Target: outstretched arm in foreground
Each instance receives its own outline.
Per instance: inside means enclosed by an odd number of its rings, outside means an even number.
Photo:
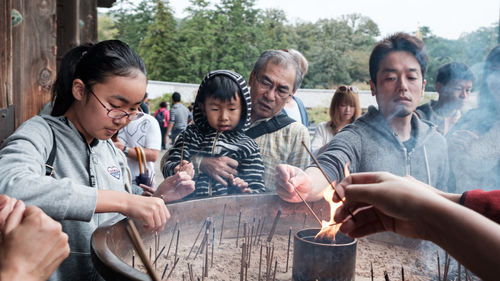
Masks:
[[[26,208],[22,201],[8,198],[7,196],[1,195],[0,201],[4,203],[11,201],[16,202],[14,206],[10,211],[8,216],[4,216],[5,222],[1,230],[2,238],[0,241],[0,280],[19,280],[28,281],[47,280],[53,272],[59,265],[69,254],[68,236],[62,230],[61,224],[53,220],[37,207],[31,206]],[[0,207],[0,211],[5,210],[6,204]]]
[[[335,221],[345,221],[339,230],[350,236],[359,237],[378,232],[391,231],[409,237],[433,241],[448,252],[464,265],[484,280],[497,280],[500,273],[500,261],[497,256],[500,251],[500,225],[475,212],[449,200],[438,193],[431,187],[414,179],[398,177],[386,172],[354,174],[344,180],[337,189],[340,194],[345,196],[345,204],[338,209],[335,216]],[[348,209],[355,213],[355,220],[350,219]],[[339,197],[334,199],[339,202]]]

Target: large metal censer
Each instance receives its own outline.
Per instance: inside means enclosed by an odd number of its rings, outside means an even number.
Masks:
[[[222,221],[223,211],[225,206],[223,239],[233,239],[237,236],[238,221],[241,213],[241,223],[246,222],[250,223],[254,218],[266,218],[263,228],[263,240],[265,240],[272,227],[273,219],[280,209],[281,215],[274,234],[287,237],[291,227],[294,235],[299,230],[307,228],[318,227],[317,221],[310,215],[305,205],[288,203],[273,194],[257,194],[255,195],[243,195],[216,197],[175,203],[167,205],[171,216],[164,229],[159,235],[163,245],[172,236],[172,231],[177,221],[182,233],[180,243],[191,245],[207,217],[211,217],[216,230],[216,236],[219,237]],[[126,221],[123,217],[118,217],[105,223],[94,232],[91,243],[92,258],[95,266],[101,275],[107,280],[151,280],[147,274],[130,266],[130,260],[133,247],[125,229]],[[329,205],[323,200],[310,205],[323,220],[329,215]],[[140,223],[136,223],[145,245],[154,245],[155,233],[144,231]],[[284,265],[284,260],[279,262]],[[242,231],[240,226],[240,238]],[[235,249],[236,252],[242,249]]]

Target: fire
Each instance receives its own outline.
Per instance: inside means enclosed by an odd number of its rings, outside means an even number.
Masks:
[[[333,198],[335,193],[335,186],[336,182],[334,181],[328,186],[324,189],[323,194],[324,199],[329,203],[330,207],[330,220],[328,221],[322,220],[322,228],[315,237],[315,240],[328,241],[335,242],[335,237],[342,223],[337,223],[334,219],[334,215],[338,207],[342,206],[342,201],[336,202],[338,203],[333,202]],[[350,174],[348,168],[349,163],[345,163],[344,172],[345,177],[348,177]]]

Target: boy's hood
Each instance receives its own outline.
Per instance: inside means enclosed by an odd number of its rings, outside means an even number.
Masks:
[[[249,128],[250,124],[251,102],[250,93],[246,82],[244,78],[239,74],[235,72],[228,70],[215,70],[206,75],[200,85],[199,89],[201,89],[208,80],[209,79],[217,75],[223,75],[233,80],[238,86],[240,90],[240,98],[246,106],[242,108],[242,118],[240,118],[240,122],[234,130],[238,130],[245,131]],[[196,125],[201,129],[206,130],[214,130],[209,125],[207,119],[198,105],[198,98],[199,90],[198,90],[193,109],[193,120]]]

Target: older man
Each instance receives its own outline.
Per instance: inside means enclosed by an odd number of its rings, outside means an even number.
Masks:
[[[383,40],[375,46],[369,60],[371,93],[376,97],[378,108],[370,107],[367,113],[338,133],[318,159],[320,164],[331,180],[343,180],[345,163],[350,163],[350,172],[387,171],[401,176],[408,175],[443,190],[447,190],[448,167],[447,146],[444,138],[433,126],[423,122],[413,113],[420,101],[424,92],[427,57],[423,42],[415,37],[401,32]],[[278,170],[278,194],[286,201],[299,202],[300,198],[296,194],[294,189],[303,194],[306,200],[313,201],[322,198],[322,191],[329,184],[316,165],[309,166],[305,171],[288,165],[279,165]]]
[[[289,53],[279,50],[269,50],[262,53],[256,62],[250,76],[249,81],[252,106],[251,118],[252,124],[247,134],[258,143],[265,168],[264,180],[267,191],[275,192],[275,169],[278,164],[287,164],[304,169],[309,162],[309,156],[302,142],[309,146],[310,138],[307,128],[281,112],[288,100],[292,98],[302,80],[301,70],[297,62]],[[205,173],[211,174],[214,179],[226,185],[226,180],[232,175],[236,175],[237,161],[226,157],[217,158],[202,158],[200,166],[200,170]]]

